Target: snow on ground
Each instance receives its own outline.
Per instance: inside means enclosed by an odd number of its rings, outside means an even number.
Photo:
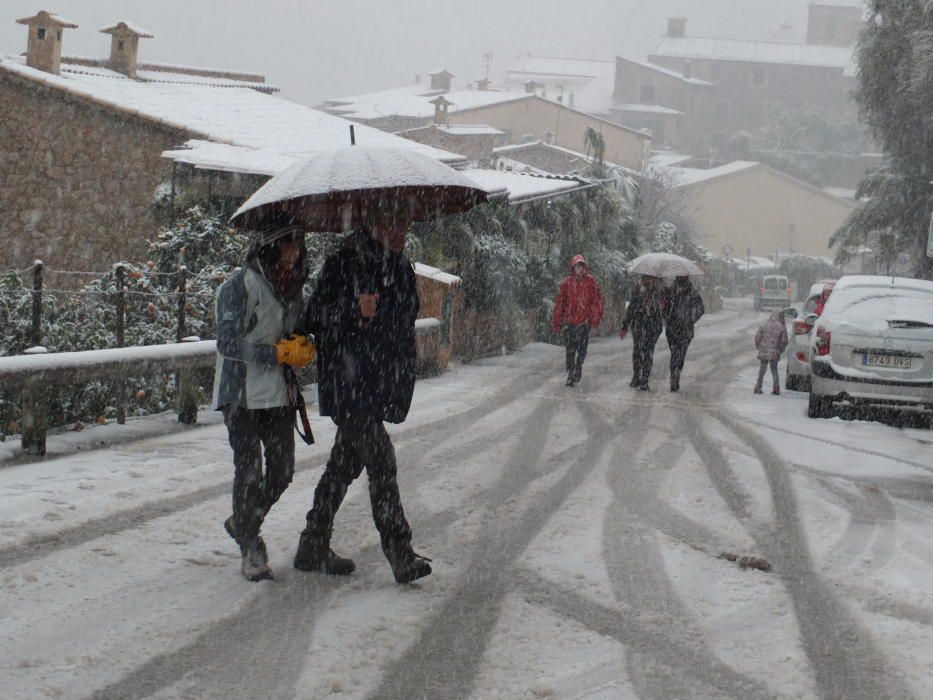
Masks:
[[[489,591],[489,606],[498,607],[471,693],[471,698],[637,698],[639,681],[630,675],[633,651],[668,629],[674,644],[701,639],[720,667],[755,679],[781,698],[821,697],[785,580],[773,572],[742,569],[719,554],[758,555],[756,539],[774,518],[776,505],[758,450],[731,427],[731,421],[751,429],[780,459],[789,476],[802,530],[815,570],[838,594],[916,698],[933,697],[933,530],[933,433],[863,421],[807,419],[805,394],[752,395],[756,366],[752,352],[729,357],[727,348],[747,345],[760,318],[729,309],[703,318],[680,396],[667,395],[660,353],[651,395],[626,390],[630,347],[611,338],[594,340],[582,386],[568,391],[561,383],[562,349],[534,343],[518,353],[465,365],[418,384],[410,420],[390,428],[405,468],[400,471],[403,501],[412,514],[416,546],[435,558],[435,574],[417,587],[395,586],[371,523],[365,478],[353,483],[335,524],[334,549],[355,557],[360,568],[348,582],[293,572],[290,557],[334,433],[331,423],[315,419],[316,446],[299,446],[296,478],[263,527],[277,580],[252,585],[239,577],[237,551],[220,524],[229,511],[230,455],[226,432],[217,414],[204,411],[199,427],[180,427],[171,415],[50,436],[51,459],[24,463],[11,442],[0,446],[0,656],[5,698],[84,698],[138,669],[195,654],[204,634],[256,608],[257,640],[274,645],[278,628],[298,629],[290,643],[307,650],[294,673],[296,698],[367,698],[379,689],[385,673],[471,578],[477,542],[516,526],[567,479],[590,444],[594,412],[613,427],[605,450],[517,554],[508,588]],[[200,696],[200,677],[182,672],[150,695],[164,700]],[[513,384],[525,392],[518,400],[499,402],[499,392]],[[723,477],[742,495],[737,506],[721,490]],[[302,605],[315,610],[313,627],[300,628]],[[723,364],[720,376],[701,378],[717,358]],[[614,632],[593,621],[608,616],[618,623]],[[529,479],[527,488],[508,493],[518,477]]]

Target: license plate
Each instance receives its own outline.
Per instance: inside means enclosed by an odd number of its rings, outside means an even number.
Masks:
[[[911,369],[912,357],[897,356],[884,354],[868,353],[864,353],[863,358],[863,366],[882,367],[897,369]]]

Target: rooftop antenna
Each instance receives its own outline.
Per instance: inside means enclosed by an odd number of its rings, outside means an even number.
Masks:
[[[351,146],[356,145],[355,131],[355,127],[352,123],[350,126],[349,124],[350,138]]]
[[[493,57],[493,52],[489,51],[483,54],[483,58],[485,66],[485,74],[484,79],[487,80],[489,79],[489,69],[491,61]]]

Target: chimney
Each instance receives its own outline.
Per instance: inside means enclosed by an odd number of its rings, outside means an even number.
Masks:
[[[685,79],[692,79],[692,63],[690,59],[686,59],[684,62],[683,71],[683,75]]]
[[[523,83],[526,93],[531,94],[535,94],[538,87],[538,84],[533,80],[528,80]]]
[[[15,20],[20,24],[27,25],[29,29],[27,51],[27,66],[46,72],[58,75],[60,71],[62,39],[62,29],[67,28],[77,28],[77,24],[64,19],[51,12],[42,10],[36,16]]]
[[[137,78],[138,48],[139,38],[153,38],[152,34],[121,20],[115,25],[100,29],[101,33],[110,34],[112,38],[109,66],[112,70],[123,74],[133,79]]]
[[[477,89],[481,91],[488,91],[490,87],[491,82],[488,78],[484,78],[476,81]]]
[[[454,76],[446,70],[441,70],[429,74],[431,81],[431,89],[434,90],[450,91],[451,87],[451,80]]]
[[[448,122],[448,107],[453,104],[442,95],[429,102],[435,106],[434,123],[438,125],[446,125]]]
[[[667,21],[667,36],[670,38],[684,38],[686,35],[686,27],[687,19],[683,17],[670,17]]]

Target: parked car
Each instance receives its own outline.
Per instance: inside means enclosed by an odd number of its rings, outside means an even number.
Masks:
[[[788,307],[792,302],[792,288],[788,278],[783,275],[765,275],[760,280],[754,299],[754,307],[755,311]]]
[[[809,351],[811,382],[808,415],[813,418],[832,416],[836,403],[843,402],[849,405],[888,407],[933,412],[933,282],[913,279],[882,276],[845,276],[837,282],[820,318],[811,313],[804,319],[814,325]]]
[[[807,321],[807,316],[814,314],[818,317],[833,288],[835,281],[826,279],[812,285],[802,306],[802,313],[794,314],[793,331],[788,345],[785,384],[786,390],[797,391],[809,391],[810,381],[809,349],[811,332],[813,327],[812,323]]]

